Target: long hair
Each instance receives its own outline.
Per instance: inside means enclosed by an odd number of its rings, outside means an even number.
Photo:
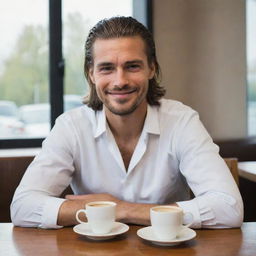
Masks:
[[[165,95],[165,89],[159,85],[161,73],[160,68],[156,56],[155,44],[152,35],[148,29],[142,24],[132,17],[127,17],[119,16],[117,17],[113,17],[109,19],[104,19],[100,21],[90,30],[86,41],[85,48],[84,74],[89,84],[90,88],[89,94],[84,98],[84,103],[90,107],[95,110],[101,110],[103,105],[102,101],[98,97],[95,86],[91,80],[89,75],[89,71],[93,64],[93,46],[94,42],[98,39],[107,39],[114,38],[127,37],[140,36],[144,42],[146,49],[147,60],[149,65],[155,65],[155,73],[153,78],[149,80],[149,85],[147,95],[147,102],[151,105],[160,105],[159,99]]]

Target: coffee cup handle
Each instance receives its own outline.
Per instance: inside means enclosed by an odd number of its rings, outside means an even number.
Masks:
[[[81,213],[84,213],[86,216],[86,210],[85,209],[81,209],[77,211],[76,214],[76,219],[79,223],[83,224],[88,222],[81,221],[79,217],[80,212]]]
[[[185,211],[184,216],[186,215],[190,215],[191,217],[191,223],[189,223],[185,225],[182,226],[185,227],[189,228],[193,223],[194,218],[192,213],[190,212],[186,212]]]

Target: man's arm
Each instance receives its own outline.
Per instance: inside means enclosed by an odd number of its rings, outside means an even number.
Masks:
[[[176,134],[174,148],[177,150],[172,154],[177,154],[179,161],[179,167],[180,171],[185,178],[188,185],[195,195],[194,199],[185,201],[177,202],[184,211],[193,213],[194,220],[192,228],[225,228],[240,227],[243,221],[243,202],[238,188],[234,180],[230,171],[224,161],[220,156],[218,146],[214,144],[210,136],[201,122],[197,113],[193,112],[187,115],[184,115],[183,120]]]
[[[60,228],[56,223],[59,209],[65,199],[61,198],[58,198],[66,187],[70,184],[74,170],[73,157],[72,152],[75,152],[75,143],[72,137],[74,132],[72,130],[67,118],[60,116],[56,121],[56,123],[51,132],[42,145],[42,150],[35,158],[26,171],[21,181],[14,194],[10,209],[12,222],[15,226],[48,228]]]
[[[94,201],[112,201],[117,203],[116,220],[122,222],[141,225],[150,225],[150,208],[156,205],[154,204],[143,204],[126,202],[118,199],[108,194],[89,194],[87,195],[67,195],[66,198],[67,199],[61,206],[59,210],[58,219],[57,223],[61,226],[67,226],[74,225],[78,223],[75,217],[76,211],[80,209],[85,208],[85,204]]]

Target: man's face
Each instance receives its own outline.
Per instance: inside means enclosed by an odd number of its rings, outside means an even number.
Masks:
[[[155,70],[154,65],[149,66],[146,54],[144,42],[140,37],[136,36],[137,37],[128,37],[108,39],[97,39],[93,46],[93,53],[94,63],[92,68],[90,69],[89,74],[92,81],[96,87],[96,91],[98,96],[108,110],[113,113],[119,115],[127,115],[133,112],[137,109],[146,105],[146,96],[148,88],[149,79],[153,78]]]

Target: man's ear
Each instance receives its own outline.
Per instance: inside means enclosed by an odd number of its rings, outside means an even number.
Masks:
[[[95,81],[93,73],[93,68],[90,68],[89,71],[89,77],[93,84],[95,84]]]
[[[149,80],[150,80],[154,77],[155,73],[155,65],[153,62],[150,66]]]

